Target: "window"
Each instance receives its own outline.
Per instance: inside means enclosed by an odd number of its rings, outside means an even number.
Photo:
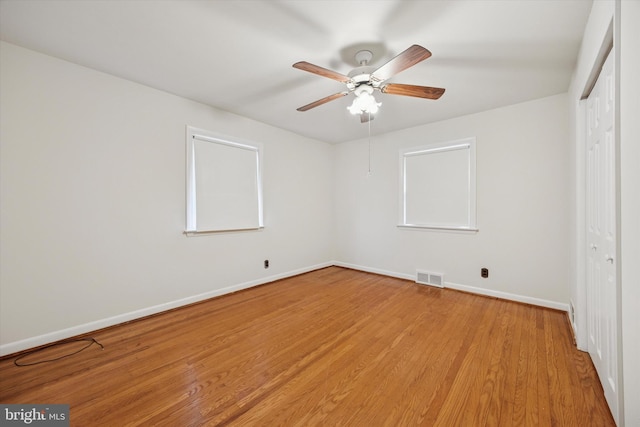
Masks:
[[[475,142],[475,137],[466,139],[408,149],[400,150],[400,217],[399,226],[408,227],[471,231],[477,231],[476,222]]]
[[[223,231],[258,229],[263,227],[261,168],[262,148],[260,144],[235,141],[200,129],[187,127],[187,186],[186,233],[214,232]]]

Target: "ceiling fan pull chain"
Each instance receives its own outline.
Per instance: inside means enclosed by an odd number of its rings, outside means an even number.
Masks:
[[[368,124],[368,152],[369,150],[368,157],[368,176],[371,176],[372,172],[371,167],[371,160],[372,155],[371,144],[371,112],[368,112],[369,117]]]

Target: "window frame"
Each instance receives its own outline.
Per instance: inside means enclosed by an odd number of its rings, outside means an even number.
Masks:
[[[398,227],[410,229],[418,229],[467,232],[478,232],[476,205],[477,201],[476,184],[476,137],[469,137],[461,139],[431,144],[415,147],[400,149],[399,154],[400,169],[399,202],[399,218]],[[418,156],[443,153],[456,150],[468,150],[466,168],[468,175],[466,190],[467,205],[466,220],[464,224],[451,222],[450,224],[439,224],[426,222],[411,223],[407,221],[407,201],[412,196],[407,194],[407,177],[410,173],[407,169],[408,164],[407,159]]]
[[[186,131],[186,209],[185,234],[190,235],[257,230],[264,228],[262,176],[263,164],[263,146],[259,143],[242,140],[191,126],[187,126]],[[210,229],[198,229],[197,211],[196,170],[196,140],[223,145],[227,147],[245,150],[255,153],[255,179],[257,203],[256,216],[256,225],[251,225],[236,227],[222,227]]]

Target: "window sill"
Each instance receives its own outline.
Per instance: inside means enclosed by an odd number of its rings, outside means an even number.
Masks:
[[[258,227],[245,228],[235,229],[229,229],[198,231],[194,230],[190,231],[185,231],[182,233],[188,237],[193,236],[229,233],[235,233],[253,231],[260,231],[264,229],[264,226],[260,226]]]
[[[479,228],[471,227],[439,226],[419,225],[409,224],[398,224],[397,227],[403,229],[417,229],[431,231],[459,232],[460,233],[475,233],[479,232]]]

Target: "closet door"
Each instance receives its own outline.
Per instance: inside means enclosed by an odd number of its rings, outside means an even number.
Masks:
[[[587,147],[587,295],[588,350],[600,378],[606,398],[614,418],[618,419],[618,366],[617,343],[616,236],[616,158],[614,131],[614,69],[613,54],[610,54],[587,101],[588,118]]]

